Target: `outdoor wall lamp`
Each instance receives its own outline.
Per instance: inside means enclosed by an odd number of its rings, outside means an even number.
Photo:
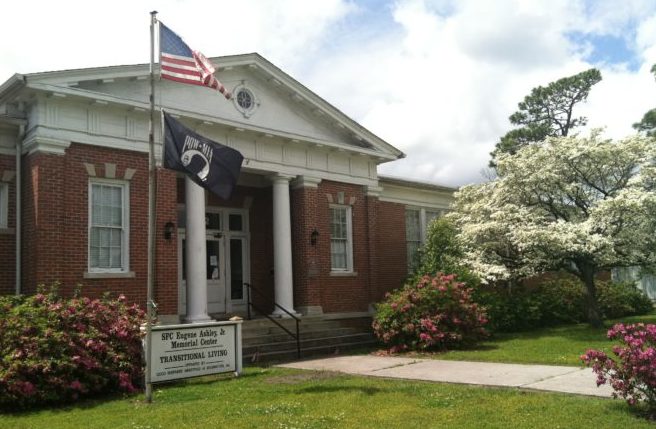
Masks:
[[[315,229],[311,232],[310,237],[310,244],[313,246],[315,246],[317,242],[317,239],[319,235],[319,232]]]
[[[172,235],[174,231],[175,225],[173,222],[167,222],[164,226],[164,237],[167,241],[172,239]]]

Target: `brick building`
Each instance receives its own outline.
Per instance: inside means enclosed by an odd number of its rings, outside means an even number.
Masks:
[[[426,223],[449,207],[453,188],[378,176],[378,165],[404,157],[400,151],[374,135],[259,55],[249,54],[216,58],[221,80],[235,96],[230,102],[210,89],[156,80],[156,102],[196,132],[241,151],[245,158],[237,189],[228,202],[206,193],[206,223],[208,312],[216,316],[245,313],[246,282],[270,297],[289,295],[294,311],[304,314],[366,315],[386,291],[399,287],[407,274],[408,260],[424,238]],[[0,294],[33,293],[38,285],[59,281],[67,294],[80,284],[84,295],[98,296],[106,292],[122,293],[135,302],[145,304],[147,273],[149,85],[149,65],[122,66],[15,75],[0,87]],[[173,322],[185,317],[185,180],[178,172],[157,168],[157,192],[155,298],[161,320]],[[275,257],[290,260],[291,272],[274,273]],[[155,124],[156,158],[161,159],[161,124]],[[288,232],[273,229],[281,219],[292,226]],[[275,243],[291,238],[291,248],[286,250]]]

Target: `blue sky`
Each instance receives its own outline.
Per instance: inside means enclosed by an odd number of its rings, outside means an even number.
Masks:
[[[85,1],[73,0],[47,1],[25,0],[3,5],[5,19],[0,27],[0,81],[16,73],[148,62],[148,11],[158,9],[160,18],[190,44],[210,57],[256,51],[376,134],[408,154],[404,160],[381,166],[385,174],[456,186],[481,180],[495,142],[510,129],[508,117],[532,88],[597,66],[604,79],[592,89],[588,102],[575,113],[589,117],[589,127],[604,127],[607,137],[620,138],[632,133],[631,124],[639,120],[645,111],[656,106],[656,82],[648,70],[656,60],[656,0],[312,0],[224,0],[213,2],[198,0],[115,0],[98,12]]]

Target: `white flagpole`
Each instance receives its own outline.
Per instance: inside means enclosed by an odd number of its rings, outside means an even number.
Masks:
[[[156,174],[154,140],[154,129],[155,101],[154,90],[155,86],[154,67],[154,61],[155,51],[154,46],[156,17],[157,11],[151,11],[150,38],[150,110],[149,133],[149,190],[148,223],[148,260],[147,283],[147,304],[145,370],[145,394],[146,402],[152,402],[151,362],[152,330],[151,332],[154,306],[154,284],[155,262],[155,229],[156,178]]]

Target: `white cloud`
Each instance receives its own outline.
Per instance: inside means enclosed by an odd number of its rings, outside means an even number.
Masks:
[[[198,0],[116,0],[98,12],[85,1],[61,0],[57,2],[26,0],[3,5],[5,19],[0,27],[0,38],[6,42],[0,47],[0,81],[14,73],[149,62],[148,11],[158,9],[160,18],[192,46],[211,56],[257,51],[385,140],[407,153],[407,159],[383,165],[384,173],[454,185],[483,180],[480,174],[497,139],[511,128],[507,118],[530,89],[592,67],[584,59],[593,47],[588,41],[577,46],[567,35],[571,33],[622,36],[636,53],[640,67],[637,72],[618,65],[600,65],[604,80],[592,89],[589,101],[578,113],[589,116],[590,126],[606,126],[608,135],[618,137],[632,132],[631,126],[651,107],[656,107],[656,84],[648,69],[656,59],[656,8],[652,1],[626,0],[620,8],[614,0],[585,1],[555,0],[401,0],[378,3],[349,0],[254,0],[210,2]]]
[[[502,1],[467,1],[455,3],[449,13],[441,15],[425,1],[399,1],[393,11],[396,26],[388,29],[382,44],[379,38],[319,61],[309,75],[311,87],[362,122],[365,126],[405,152],[407,159],[383,165],[383,173],[454,185],[483,180],[480,172],[487,165],[489,154],[499,137],[511,128],[507,118],[532,88],[593,67],[584,61],[585,47],[575,45],[565,35],[579,27],[589,31],[606,21],[610,23],[625,22],[628,18],[605,13],[592,16],[594,20],[584,27],[584,3],[565,1],[537,2]],[[603,81],[593,88],[589,102],[577,112],[590,117],[590,125],[606,127],[608,135],[619,137],[632,132],[631,124],[639,119],[655,97],[656,86],[645,71],[645,66],[638,73],[615,67],[602,67]],[[641,15],[633,19],[650,19]],[[649,33],[646,26],[641,34]]]

